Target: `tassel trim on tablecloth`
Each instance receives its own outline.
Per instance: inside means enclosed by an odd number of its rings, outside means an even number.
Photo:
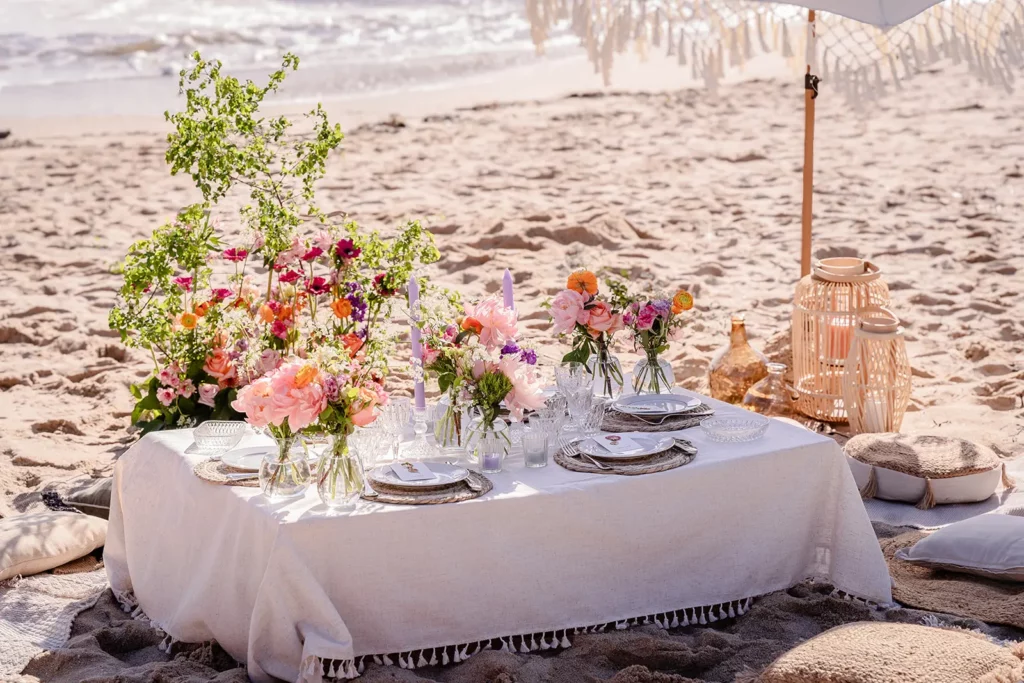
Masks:
[[[129,613],[133,619],[140,621],[147,622],[152,629],[162,638],[161,642],[157,646],[160,651],[170,653],[173,645],[179,641],[171,636],[160,626],[146,615],[132,591],[117,591],[113,591],[115,598],[124,612]]]
[[[569,648],[573,645],[569,637],[579,634],[607,632],[643,625],[654,625],[664,629],[704,625],[744,615],[750,608],[755,598],[751,597],[725,603],[651,614],[639,617],[589,626],[501,637],[449,646],[385,654],[357,656],[354,661],[348,660],[327,659],[309,655],[303,659],[300,672],[303,683],[321,683],[325,679],[352,679],[362,673],[369,662],[385,666],[395,666],[411,670],[431,666],[444,666],[460,663],[485,650],[525,653]]]

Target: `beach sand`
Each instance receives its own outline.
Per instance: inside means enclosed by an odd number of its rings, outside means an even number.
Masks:
[[[349,102],[330,106],[348,137],[318,191],[321,207],[346,212],[363,225],[384,230],[412,217],[427,219],[444,257],[426,274],[470,299],[498,291],[504,267],[513,270],[523,335],[549,364],[562,355],[541,304],[563,286],[568,270],[582,266],[623,270],[633,282],[666,288],[687,287],[697,298],[691,321],[668,353],[679,385],[705,391],[708,361],[726,339],[730,313],[745,312],[753,344],[783,356],[799,262],[803,92],[796,79],[747,81],[714,93],[703,90],[603,92],[487,104],[517,91],[494,88],[404,104],[396,97],[362,108]],[[863,116],[825,88],[818,104],[814,250],[817,255],[861,255],[881,266],[906,329],[915,387],[903,431],[953,434],[988,444],[1006,459],[1024,454],[1024,126],[1024,94],[987,90],[955,72],[923,74]],[[145,378],[153,366],[145,353],[125,350],[106,322],[120,279],[110,271],[128,247],[197,196],[187,177],[171,177],[164,162],[164,133],[158,121],[129,120],[0,123],[14,132],[0,147],[0,516],[37,504],[39,487],[82,476],[110,474],[117,456],[137,438],[128,430],[129,384]],[[632,646],[621,642],[610,661],[617,671],[633,663]],[[613,680],[683,681],[684,679],[622,676]],[[636,359],[623,343],[620,356]]]

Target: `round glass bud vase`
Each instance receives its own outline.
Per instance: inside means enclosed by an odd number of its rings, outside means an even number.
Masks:
[[[767,362],[764,356],[748,344],[745,326],[745,317],[741,314],[733,314],[731,321],[730,342],[715,354],[709,366],[709,382],[712,397],[725,402],[735,404],[741,403],[749,388],[768,375]]]
[[[507,453],[511,445],[511,432],[508,424],[503,419],[495,419],[489,428],[485,427],[480,416],[476,415],[471,418],[468,432],[464,438],[468,460],[472,463],[479,463],[485,440],[489,437],[495,437],[502,450],[503,455]]]
[[[792,391],[787,385],[784,378],[786,365],[778,363],[767,363],[768,375],[752,386],[747,392],[742,401],[742,406],[750,411],[771,417],[779,417],[796,418],[796,411]]]
[[[311,475],[307,453],[302,442],[301,435],[296,434],[285,437],[275,437],[277,448],[267,453],[261,463],[259,471],[259,483],[264,495],[273,500],[280,500],[301,497],[311,484]]]
[[[611,354],[606,349],[590,356],[587,362],[587,369],[594,376],[593,387],[594,396],[612,400],[616,399],[622,394],[624,383],[623,373],[621,364],[617,357]]]
[[[319,459],[316,474],[317,493],[324,505],[331,509],[339,509],[354,505],[364,488],[364,470],[356,453],[351,449],[347,435],[339,434],[333,436],[329,447]]]
[[[674,373],[670,363],[655,356],[649,356],[639,360],[634,367],[632,384],[634,392],[638,394],[671,394],[674,383]]]

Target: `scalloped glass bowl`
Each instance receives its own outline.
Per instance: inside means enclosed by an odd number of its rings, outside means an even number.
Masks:
[[[239,421],[228,421],[210,420],[204,422],[197,427],[193,434],[196,447],[200,452],[208,454],[224,453],[235,447],[241,440],[245,434],[247,429],[246,423]]]
[[[770,424],[770,419],[756,414],[751,413],[750,416],[736,417],[713,417],[702,421],[699,425],[707,437],[713,441],[719,442],[734,443],[752,441],[762,437]]]

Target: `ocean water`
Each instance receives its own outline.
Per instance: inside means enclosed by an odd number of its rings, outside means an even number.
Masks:
[[[139,79],[175,79],[192,51],[199,49],[205,57],[221,59],[228,71],[250,78],[270,72],[288,50],[300,56],[302,77],[292,79],[284,94],[295,98],[356,96],[372,92],[431,87],[450,79],[531,63],[535,58],[523,0],[0,0],[0,100],[6,91],[61,85],[80,89],[91,81],[104,91],[117,91],[119,81],[136,84]],[[547,52],[555,57],[577,51],[577,41],[565,31],[549,43]]]

